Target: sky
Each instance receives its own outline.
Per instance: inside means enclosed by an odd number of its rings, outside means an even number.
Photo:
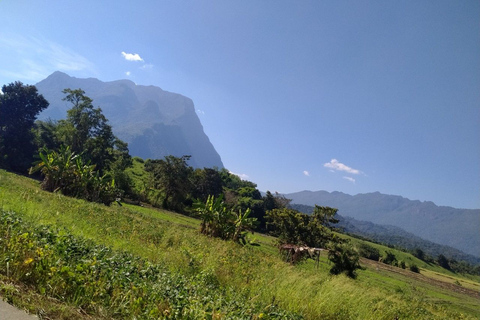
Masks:
[[[476,0],[450,1],[285,1],[281,0],[203,1],[130,1],[0,0],[0,85],[21,81],[26,84],[35,84],[57,70],[79,78],[93,77],[106,81],[129,79],[140,85],[152,85],[192,98],[205,132],[220,155],[226,168],[245,179],[255,182],[260,190],[285,193],[307,190],[341,191],[352,195],[377,191],[458,208],[480,208],[480,2]]]

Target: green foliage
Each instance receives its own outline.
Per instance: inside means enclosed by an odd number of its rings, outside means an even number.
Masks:
[[[341,273],[345,273],[348,277],[353,278],[357,277],[356,269],[361,269],[359,262],[359,255],[348,242],[332,242],[332,243],[329,249],[328,256],[329,260],[334,263],[333,267],[330,269],[330,273],[336,275]]]
[[[328,226],[324,225],[326,221],[325,214],[329,214],[336,211],[336,209],[326,211],[319,209],[314,215],[307,215],[292,209],[282,208],[284,209],[275,209],[267,212],[267,220],[268,218],[267,229],[271,234],[278,237],[280,243],[285,244],[305,245],[311,247],[326,247],[328,241],[332,240],[332,233]]]
[[[413,251],[413,255],[419,259],[421,260],[425,260],[425,255],[424,251],[419,248],[417,248]]]
[[[256,223],[256,218],[250,218],[250,209],[248,209],[243,212],[241,210],[235,211],[229,210],[223,200],[222,196],[216,198],[210,195],[205,203],[198,201],[194,204],[195,211],[201,220],[200,231],[204,234],[215,237],[218,237],[225,240],[230,239],[236,242],[246,243],[246,235],[248,230],[252,230]]]
[[[408,275],[383,269],[379,271],[368,265],[366,270],[357,270],[359,280],[353,281],[344,276],[331,277],[328,271],[332,266],[325,255],[321,254],[318,270],[311,261],[292,267],[281,260],[274,245],[274,238],[256,234],[252,236],[260,246],[238,246],[232,241],[221,241],[216,238],[199,236],[198,228],[200,221],[183,215],[147,207],[129,205],[108,207],[40,191],[35,181],[0,170],[0,204],[4,209],[18,211],[24,220],[35,226],[51,224],[69,234],[87,238],[111,248],[113,252],[128,251],[134,259],[118,260],[118,269],[124,270],[140,257],[151,264],[159,266],[173,281],[148,284],[177,289],[200,316],[177,315],[177,319],[211,319],[213,311],[217,312],[215,316],[222,319],[271,319],[271,312],[278,312],[276,318],[291,319],[293,314],[300,314],[307,319],[393,319],[397,316],[401,319],[479,319],[478,299],[456,291],[426,283]],[[62,299],[52,299],[45,295],[29,295],[24,292],[18,293],[21,288],[33,288],[9,279],[2,283],[0,275],[0,295],[17,301],[23,300],[22,308],[27,308],[34,313],[41,309],[44,317],[57,318],[51,312],[57,305],[66,306]],[[87,307],[81,311],[85,318],[111,319],[134,319],[133,312],[112,314],[111,309],[93,299],[97,314]],[[435,265],[424,265],[426,269],[448,273],[443,279],[459,279],[464,289],[478,288],[478,279],[472,277],[473,281],[451,274]],[[201,279],[199,286],[211,286],[216,289],[198,294],[193,291],[185,293],[183,283],[176,281],[177,276],[194,286]],[[131,294],[135,289],[127,287],[122,291],[115,291],[115,300],[124,302],[125,309],[132,305],[129,299],[139,298]],[[394,250],[396,255],[410,264],[418,260],[405,253],[405,258]],[[68,304],[68,309],[81,310],[73,304]],[[137,314],[136,319],[146,319],[149,317]],[[167,305],[159,297],[157,303]],[[227,312],[221,305],[230,305]],[[4,267],[0,264],[0,273],[4,273]],[[386,249],[378,245],[382,253]],[[131,282],[136,289],[137,282]],[[442,275],[435,273],[436,279]]]
[[[0,92],[0,168],[25,173],[31,165],[35,153],[34,136],[32,131],[37,115],[49,105],[42,95],[39,95],[35,86],[25,85],[18,81],[4,86]]]
[[[449,264],[449,261],[444,255],[440,254],[437,259],[437,261],[438,265],[445,269],[450,270],[451,270],[451,268]]]
[[[215,169],[207,168],[202,169],[195,169],[193,176],[193,192],[192,197],[204,201],[206,201],[209,195],[217,197],[223,194],[222,178],[219,171]]]
[[[155,264],[131,254],[114,250],[74,236],[68,232],[42,226],[33,227],[26,224],[14,213],[0,212],[0,237],[4,250],[0,250],[0,273],[10,281],[21,282],[33,288],[37,293],[75,306],[85,313],[103,318],[142,319],[213,319],[220,318],[243,319],[303,319],[299,314],[286,311],[272,304],[255,303],[246,298],[242,293],[221,288],[215,275],[208,271],[202,271],[191,277],[173,273],[159,264]]]
[[[85,164],[82,159],[71,150],[70,147],[61,147],[58,152],[54,151],[42,150],[39,154],[40,159],[30,171],[31,174],[39,170],[44,177],[44,179],[41,185],[44,190],[52,192],[60,191],[64,195],[80,198],[90,201],[103,203],[107,205],[114,201],[119,194],[118,189],[115,187],[114,180],[109,179],[106,175],[100,176],[98,171],[94,171],[96,165]]]
[[[57,129],[62,142],[66,145],[71,146],[72,151],[78,154],[83,154],[84,158],[97,165],[97,170],[103,171],[104,169],[108,168],[109,164],[114,158],[113,152],[116,139],[108,122],[101,109],[93,107],[93,100],[86,96],[84,91],[80,89],[73,90],[71,89],[66,89],[62,91],[67,95],[63,100],[72,103],[72,108],[67,111],[67,119],[59,121],[59,128]]]
[[[184,211],[184,202],[192,192],[191,176],[194,170],[187,163],[191,156],[174,157],[170,155],[165,157],[163,160],[147,160],[145,163],[145,170],[152,175],[151,185],[154,188],[162,191],[164,195],[162,206],[167,209],[177,210],[181,212]]]
[[[418,266],[414,264],[411,264],[409,267],[410,271],[417,273],[420,273]]]
[[[390,252],[391,251],[387,251],[385,252],[386,256],[383,258],[382,262],[386,264],[393,265],[395,265],[397,263],[397,259],[394,253]]]
[[[360,243],[358,246],[358,251],[359,255],[363,257],[371,260],[378,261],[380,257],[380,253],[378,249],[371,246],[365,243]]]

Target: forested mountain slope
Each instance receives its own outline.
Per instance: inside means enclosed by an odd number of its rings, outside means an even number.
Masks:
[[[191,155],[190,165],[201,168],[206,167],[216,167],[223,168],[223,164],[219,155],[205,133],[196,112],[192,100],[182,95],[165,91],[158,87],[137,85],[133,82],[128,80],[121,80],[109,82],[103,82],[94,78],[82,79],[69,76],[61,72],[54,72],[53,74],[36,84],[39,92],[49,101],[50,105],[39,117],[39,119],[62,119],[66,117],[66,112],[69,107],[68,103],[62,100],[65,95],[61,92],[66,88],[76,89],[80,88],[92,99],[95,107],[100,107],[112,125],[115,135],[129,144],[130,155],[144,158],[161,159],[165,156],[172,155],[179,157],[186,155]]]

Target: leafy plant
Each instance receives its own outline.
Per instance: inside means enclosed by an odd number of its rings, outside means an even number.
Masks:
[[[223,200],[223,195],[216,198],[212,195],[209,195],[205,203],[198,201],[194,203],[194,207],[198,216],[201,220],[201,228],[200,230],[203,234],[224,239],[231,239],[237,242],[246,243],[245,238],[247,231],[252,229],[255,225],[257,219],[249,217],[251,211],[248,208],[244,213],[240,210],[236,211],[229,210]]]
[[[361,268],[359,261],[359,256],[358,254],[349,243],[343,242],[337,242],[331,244],[328,255],[329,260],[333,262],[334,266],[330,269],[330,273],[336,275],[341,273],[345,273],[348,277],[353,278],[357,278],[356,270]]]
[[[30,170],[30,174],[39,171],[45,177],[41,185],[44,190],[52,192],[60,191],[65,195],[84,199],[91,201],[103,203],[108,205],[115,200],[118,195],[118,190],[115,186],[115,182],[106,175],[100,176],[98,172],[94,170],[96,166],[83,162],[82,158],[71,151],[70,147],[66,147],[62,146],[59,151],[50,151],[43,147],[39,154],[40,160]]]

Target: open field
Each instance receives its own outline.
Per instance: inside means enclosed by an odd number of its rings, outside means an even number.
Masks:
[[[293,267],[282,261],[277,252],[274,238],[257,234],[252,237],[259,246],[241,246],[234,243],[206,237],[198,232],[199,221],[179,214],[151,208],[128,205],[108,207],[39,190],[37,181],[0,171],[0,210],[15,213],[30,229],[45,226],[66,234],[89,247],[104,246],[113,257],[122,256],[122,252],[132,259],[142,264],[148,263],[156,270],[163,270],[157,281],[178,281],[192,296],[186,296],[186,300],[198,300],[195,306],[189,301],[182,310],[193,310],[190,319],[215,318],[258,318],[286,318],[296,317],[308,319],[424,319],[479,319],[480,315],[479,279],[453,274],[435,266],[430,266],[406,253],[377,245],[380,249],[394,252],[399,259],[417,264],[421,269],[419,274],[373,261],[361,260],[365,269],[358,272],[358,279],[353,280],[343,276],[331,276],[328,272],[331,266],[323,254],[317,270],[311,260]],[[5,270],[1,270],[1,294],[34,313],[42,313],[51,318],[69,318],[73,315],[84,318],[124,318],[126,314],[146,318],[189,318],[185,315],[169,313],[176,304],[160,290],[156,308],[162,312],[149,314],[144,310],[127,302],[124,316],[108,310],[109,303],[99,300],[98,305],[90,306],[80,298],[63,301],[58,297],[52,297],[33,285],[10,278]],[[200,295],[212,297],[212,301],[201,302]],[[248,315],[238,316],[239,310],[251,310]],[[218,306],[218,313],[211,311],[211,305]],[[215,286],[201,285],[205,279]],[[134,290],[130,290],[131,298],[135,302]]]

